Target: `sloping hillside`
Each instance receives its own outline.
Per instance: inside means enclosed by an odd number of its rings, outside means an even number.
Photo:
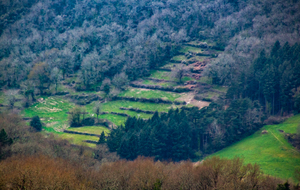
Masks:
[[[290,118],[281,124],[275,125],[269,125],[265,126],[254,134],[233,145],[222,150],[210,156],[219,156],[225,158],[244,157],[246,163],[257,163],[264,172],[264,173],[281,178],[286,179],[293,178],[294,172],[296,169],[300,169],[300,153],[295,148],[290,145],[284,137],[284,133],[295,133],[300,121],[300,114]],[[267,130],[267,133],[263,134],[262,131]],[[285,132],[280,132],[279,130],[283,130]]]

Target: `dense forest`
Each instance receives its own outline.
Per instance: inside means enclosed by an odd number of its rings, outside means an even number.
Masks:
[[[215,41],[217,49],[226,49],[225,53],[218,59],[221,65],[214,67],[219,76],[220,80],[226,84],[230,83],[230,79],[248,68],[252,59],[257,56],[263,48],[270,48],[277,39],[283,44],[288,41],[292,44],[299,40],[299,2],[295,0],[291,1],[273,1],[255,0],[243,1],[239,0],[229,1],[225,0],[213,1],[206,0],[200,1],[146,1],[71,1],[60,0],[52,1],[44,0],[39,2],[31,1],[18,2],[12,1],[1,1],[1,26],[0,48],[1,86],[14,87],[22,87],[26,90],[31,89],[38,89],[42,95],[51,85],[55,85],[59,74],[64,77],[76,72],[80,72],[78,89],[90,89],[94,83],[101,83],[105,78],[117,80],[121,73],[124,79],[134,80],[138,77],[149,75],[149,70],[163,64],[166,59],[176,52],[178,44],[194,38]],[[222,63],[227,68],[220,70]]]
[[[201,109],[195,108],[187,108],[180,110],[171,110],[166,114],[160,115],[156,112],[152,118],[148,120],[133,118],[128,118],[125,125],[113,130],[107,140],[107,144],[111,152],[117,151],[121,157],[132,160],[136,158],[140,155],[154,157],[159,160],[170,160],[177,161],[197,158],[203,154],[211,153],[231,144],[248,136],[258,129],[262,127],[263,114],[262,109],[257,101],[252,103],[250,99],[240,99],[232,102],[228,108],[224,111],[224,105],[215,103],[210,104],[209,106]]]
[[[264,110],[268,115],[283,114],[287,114],[294,110],[297,114],[299,111],[300,99],[299,92],[300,82],[299,84],[300,72],[300,47],[298,43],[296,43],[291,47],[289,43],[285,43],[281,48],[280,42],[278,40],[272,48],[270,53],[266,53],[264,49],[260,52],[259,56],[250,64],[249,69],[237,74],[234,79],[230,79],[231,84],[226,96],[227,100],[233,100],[241,98],[250,98],[252,101],[257,100],[260,104],[264,106]],[[212,69],[209,74],[213,78],[213,82],[217,84],[224,84],[227,79],[221,76]]]

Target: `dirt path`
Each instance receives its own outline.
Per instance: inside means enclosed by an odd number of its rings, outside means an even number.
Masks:
[[[199,107],[201,110],[201,108],[209,106],[210,102],[202,101],[195,100],[194,97],[195,93],[193,92],[189,92],[191,93],[183,93],[183,95],[179,98],[175,99],[178,101],[184,101],[188,104],[190,104],[194,106]]]

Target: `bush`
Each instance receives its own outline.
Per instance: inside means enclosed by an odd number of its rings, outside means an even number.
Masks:
[[[83,126],[93,126],[95,122],[95,119],[93,118],[86,118],[82,120],[81,123]]]
[[[41,131],[42,129],[42,124],[40,120],[39,116],[34,116],[31,121],[30,124],[30,126],[34,128],[38,131]]]

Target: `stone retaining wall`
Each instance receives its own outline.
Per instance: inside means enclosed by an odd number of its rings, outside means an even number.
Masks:
[[[93,134],[89,133],[78,132],[74,131],[64,130],[63,132],[71,134],[77,134],[82,135],[93,136],[100,137],[100,135]]]
[[[181,88],[165,87],[152,85],[148,85],[140,84],[131,83],[130,86],[137,88],[142,88],[156,90],[166,91],[180,93],[185,92],[187,92],[192,91],[190,89],[186,88]]]
[[[151,99],[143,98],[127,97],[122,97],[116,96],[111,99],[113,100],[124,100],[137,102],[141,102],[156,103],[170,104],[181,105],[186,105],[186,102],[175,101],[173,102],[169,100],[166,100],[157,98],[155,99],[156,98]]]

